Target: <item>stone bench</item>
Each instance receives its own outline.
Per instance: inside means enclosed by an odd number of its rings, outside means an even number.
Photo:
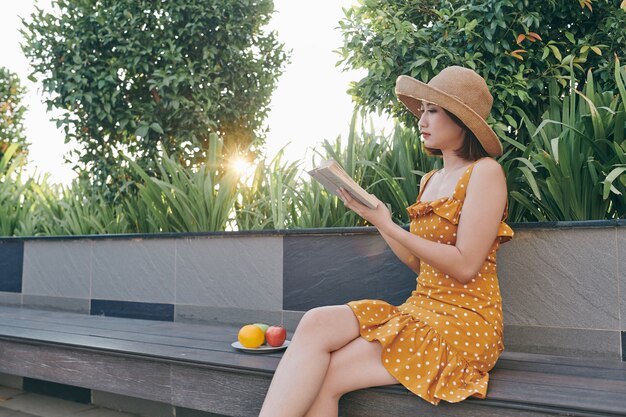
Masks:
[[[78,389],[108,393],[155,402],[171,409],[173,415],[182,416],[183,412],[174,413],[174,409],[202,411],[225,416],[256,416],[282,353],[250,354],[237,351],[230,346],[236,339],[238,326],[219,324],[198,324],[110,317],[0,306],[0,373],[70,385]],[[442,402],[436,407],[415,396],[400,385],[372,388],[349,393],[340,400],[341,415],[345,417],[367,417],[419,415],[428,416],[459,416],[486,417],[490,416],[535,417],[558,415],[581,416],[626,416],[626,363],[614,360],[570,357],[505,351],[492,372],[487,398],[483,400],[472,398],[457,404]]]

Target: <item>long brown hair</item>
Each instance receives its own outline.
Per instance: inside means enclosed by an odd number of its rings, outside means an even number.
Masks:
[[[456,155],[464,159],[474,161],[490,155],[485,150],[480,142],[472,131],[456,116],[447,110],[443,109],[454,122],[464,130],[465,134],[465,138],[461,147],[455,150]],[[424,147],[427,154],[441,156],[443,151],[433,148]]]

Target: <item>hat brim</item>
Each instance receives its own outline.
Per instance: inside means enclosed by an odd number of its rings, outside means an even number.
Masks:
[[[395,93],[398,98],[407,108],[412,113],[419,118],[422,114],[422,101],[430,102],[443,108],[449,111],[459,118],[474,134],[480,142],[487,153],[491,156],[500,156],[503,151],[501,143],[497,135],[484,119],[471,108],[456,98],[434,87],[406,75],[402,75],[397,78],[396,82]]]

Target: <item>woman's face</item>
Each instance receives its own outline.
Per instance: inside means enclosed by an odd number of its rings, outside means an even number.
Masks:
[[[465,135],[464,129],[458,125],[451,119],[443,108],[431,103],[423,102],[423,113],[419,120],[419,127],[422,134],[424,145],[428,148],[442,150],[456,150],[462,146]]]

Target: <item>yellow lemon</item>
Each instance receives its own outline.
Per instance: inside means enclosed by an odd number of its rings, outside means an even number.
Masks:
[[[255,325],[249,324],[243,326],[239,331],[238,335],[238,339],[239,343],[245,347],[250,348],[257,348],[265,342],[265,338],[263,330],[259,327]]]

